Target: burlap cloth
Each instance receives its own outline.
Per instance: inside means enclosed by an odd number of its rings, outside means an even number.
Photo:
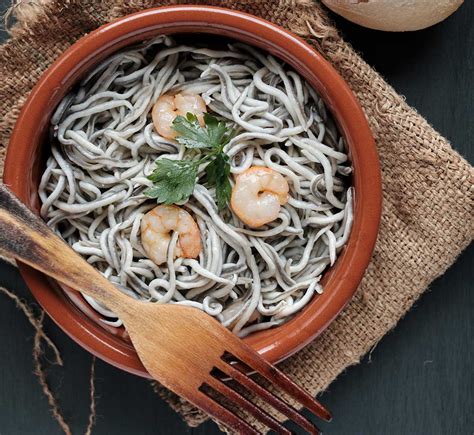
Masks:
[[[115,18],[149,7],[175,3],[204,3],[229,7],[258,15],[284,27],[301,36],[323,53],[350,85],[362,105],[375,137],[381,161],[384,191],[381,229],[371,264],[354,298],[343,312],[317,340],[281,364],[282,368],[313,394],[322,391],[347,367],[358,362],[397,322],[432,281],[443,273],[473,238],[473,189],[474,169],[413,109],[339,36],[320,5],[309,0],[255,0],[166,1],[76,0],[70,1],[32,1],[32,7],[17,11],[18,24],[14,29],[12,38],[0,48],[0,158],[2,163],[13,126],[27,95],[44,70],[71,44],[86,33]],[[192,407],[158,386],[158,391],[190,425],[196,425],[207,418]]]

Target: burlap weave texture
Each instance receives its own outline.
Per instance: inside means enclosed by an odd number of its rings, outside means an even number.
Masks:
[[[145,8],[169,4],[197,3],[224,6],[258,15],[284,27],[304,38],[323,53],[348,83],[359,100],[374,133],[381,162],[384,192],[381,228],[373,259],[353,300],[343,312],[317,340],[281,365],[283,369],[314,394],[326,388],[333,379],[349,365],[357,363],[363,355],[391,329],[432,281],[443,273],[473,238],[473,191],[474,170],[427,122],[345,43],[328,20],[321,6],[309,0],[228,0],[188,1],[52,0],[37,8],[35,19],[20,23],[11,39],[0,48],[0,161],[2,165],[9,137],[25,98],[44,70],[71,44],[86,33],[113,19]],[[191,426],[200,423],[206,417],[175,396],[158,387],[159,391]]]

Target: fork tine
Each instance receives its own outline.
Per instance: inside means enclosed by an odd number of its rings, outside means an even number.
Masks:
[[[239,433],[254,435],[260,435],[260,433],[238,416],[228,409],[214,400],[213,398],[200,391],[193,392],[192,403],[200,408],[213,418],[229,428]]]
[[[222,360],[220,361],[217,367],[228,376],[247,388],[250,391],[263,398],[263,399],[277,410],[286,416],[311,434],[317,435],[320,431],[316,426],[294,408],[272,393],[267,390],[242,372],[231,365]]]
[[[220,380],[215,378],[206,379],[206,383],[224,396],[228,398],[233,402],[241,407],[263,423],[269,428],[275,431],[279,434],[291,435],[291,431],[286,428],[275,419],[259,407]]]
[[[241,360],[250,367],[255,370],[295,399],[314,414],[326,421],[330,421],[332,417],[329,411],[319,402],[303,389],[296,384],[286,375],[281,371],[253,352],[246,349],[239,348],[239,352],[237,358]]]

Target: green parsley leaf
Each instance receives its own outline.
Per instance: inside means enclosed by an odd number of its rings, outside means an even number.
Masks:
[[[203,115],[205,126],[201,127],[196,116],[191,113],[187,113],[186,117],[181,116],[177,116],[173,122],[173,128],[178,134],[176,140],[181,144],[188,148],[212,148],[221,151],[226,144],[231,140],[234,135],[233,129],[228,129],[224,121],[220,121],[213,116],[206,113]]]
[[[177,116],[173,122],[173,128],[178,134],[176,140],[181,144],[188,148],[212,148],[212,144],[210,144],[209,138],[207,130],[201,127],[196,116],[191,113],[187,113],[186,117],[182,116]]]
[[[154,186],[146,190],[144,194],[151,198],[156,198],[158,203],[171,204],[177,204],[185,202],[193,192],[196,182],[199,161],[179,160],[172,160],[163,158],[156,161],[156,167],[153,172],[148,178],[154,182]]]
[[[219,210],[222,210],[227,207],[230,201],[232,188],[229,180],[230,172],[230,167],[229,158],[225,153],[220,153],[206,166],[207,180],[207,184],[216,187],[216,192],[217,202]]]
[[[235,136],[235,130],[227,128],[226,123],[206,113],[203,116],[205,127],[200,126],[197,116],[189,112],[185,116],[177,116],[173,122],[173,128],[178,134],[175,140],[187,148],[200,149],[200,156],[195,160],[172,160],[163,158],[156,161],[156,168],[148,178],[155,184],[143,193],[150,198],[156,198],[158,203],[173,204],[182,204],[192,195],[197,179],[199,166],[206,164],[207,182],[208,186],[216,188],[217,207],[221,210],[228,206],[231,197],[230,170],[229,157],[223,151],[224,146]]]
[[[210,143],[214,144],[214,147],[222,146],[225,136],[227,132],[227,128],[225,122],[221,121],[218,121],[218,119],[206,113],[204,115],[204,119],[209,140]]]

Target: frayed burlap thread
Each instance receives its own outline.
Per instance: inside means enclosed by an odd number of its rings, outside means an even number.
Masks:
[[[63,367],[64,363],[60,353],[56,346],[44,331],[43,323],[45,313],[41,310],[37,316],[34,311],[25,301],[21,299],[13,292],[3,287],[0,287],[0,293],[6,296],[13,301],[35,330],[33,345],[34,372],[38,379],[38,381],[47,400],[53,417],[56,421],[65,435],[72,435],[72,432],[62,413],[57,399],[48,381],[47,369],[45,368],[43,360],[46,360],[43,342],[52,352],[54,357],[53,361],[47,360],[50,364]],[[85,435],[91,435],[95,423],[96,415],[95,380],[95,357],[93,355],[89,380],[89,394],[90,400],[89,415]]]
[[[316,341],[280,365],[286,372],[315,395],[323,390],[347,367],[358,362],[398,321],[433,280],[444,272],[471,241],[474,235],[473,168],[412,108],[342,39],[327,18],[322,6],[309,0],[223,0],[193,1],[55,0],[43,2],[33,17],[21,18],[13,30],[13,38],[0,49],[0,116],[0,158],[4,153],[16,118],[29,92],[42,73],[61,52],[80,37],[98,26],[120,16],[150,7],[171,4],[199,3],[223,6],[255,14],[282,26],[304,38],[324,55],[345,79],[358,98],[373,131],[381,161],[384,192],[381,228],[372,261],[354,298],[342,313]],[[154,385],[157,392],[194,427],[206,419],[205,415],[160,386]]]
[[[72,435],[70,427],[65,420],[59,406],[57,399],[52,391],[47,379],[47,374],[42,362],[43,351],[41,343],[41,340],[44,335],[43,329],[44,311],[42,311],[37,321],[37,327],[34,339],[33,354],[35,366],[35,374],[38,378],[39,382],[46,397],[52,413],[65,435]],[[63,364],[61,361],[61,367]]]

